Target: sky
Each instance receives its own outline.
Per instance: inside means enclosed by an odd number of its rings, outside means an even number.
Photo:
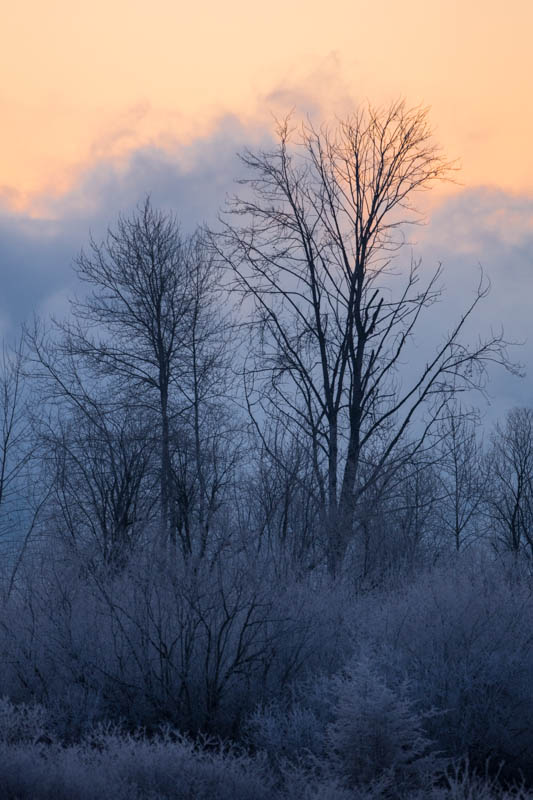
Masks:
[[[274,118],[293,112],[319,120],[341,117],[363,103],[386,104],[402,96],[409,105],[429,105],[436,140],[449,158],[459,160],[458,184],[431,193],[430,222],[419,234],[419,252],[429,264],[443,261],[450,301],[445,314],[453,314],[467,298],[481,263],[493,286],[480,316],[480,327],[504,325],[507,337],[525,342],[516,354],[528,373],[522,382],[497,373],[491,391],[497,409],[533,402],[533,323],[530,309],[533,292],[533,66],[533,4],[528,0],[462,0],[329,0],[270,0],[268,4],[248,1],[110,0],[25,0],[3,5],[0,32],[0,257],[0,334],[8,332],[35,309],[42,314],[61,311],[76,287],[71,262],[92,231],[98,232],[151,191],[154,202],[174,209],[187,226],[212,219],[240,172],[236,152],[270,141]]]

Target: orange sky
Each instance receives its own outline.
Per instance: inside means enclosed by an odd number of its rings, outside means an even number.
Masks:
[[[150,0],[23,0],[3,5],[0,32],[0,191],[17,208],[31,208],[32,196],[65,191],[79,172],[101,158],[118,157],[145,143],[164,146],[205,134],[222,114],[236,114],[252,127],[270,125],[270,111],[282,113],[295,104],[303,111],[315,101],[327,111],[344,111],[357,99],[379,102],[405,95],[409,103],[431,104],[432,119],[447,155],[462,160],[461,181],[467,185],[490,184],[517,191],[533,192],[533,3],[529,0],[379,0],[270,0],[262,5],[251,0]]]

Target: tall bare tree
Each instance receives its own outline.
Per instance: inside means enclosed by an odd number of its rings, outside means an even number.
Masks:
[[[481,381],[486,361],[505,361],[502,337],[495,336],[468,347],[459,337],[468,317],[489,289],[482,280],[469,307],[453,322],[431,358],[419,366],[418,375],[408,385],[400,379],[398,371],[421,314],[440,297],[440,268],[422,285],[419,262],[411,260],[401,285],[391,266],[403,245],[405,226],[421,221],[412,205],[414,194],[449,176],[453,165],[445,161],[433,142],[426,109],[409,109],[400,101],[383,110],[367,107],[330,128],[305,124],[293,131],[288,120],[278,126],[276,145],[269,151],[247,152],[241,157],[248,175],[239,182],[245,187],[242,196],[233,199],[222,218],[223,230],[213,238],[215,248],[231,272],[234,290],[241,293],[256,335],[254,352],[245,371],[248,401],[258,423],[265,415],[306,437],[315,465],[315,481],[324,503],[330,570],[336,573],[350,539],[357,502],[393,458],[398,446],[418,424],[415,448],[420,448],[450,396]],[[360,470],[368,448],[381,451],[371,470]]]
[[[160,424],[160,478],[162,526],[168,532],[171,481],[170,427],[172,387],[183,375],[183,348],[186,341],[191,303],[188,263],[189,245],[174,217],[152,207],[148,197],[139,210],[130,217],[120,216],[115,230],[109,229],[105,241],[100,243],[91,238],[89,252],[82,251],[76,261],[78,277],[92,288],[89,296],[72,304],[78,325],[68,325],[66,344],[69,353],[85,360],[96,373],[121,378],[130,388],[138,391],[141,400],[158,409]]]
[[[75,263],[79,277],[91,290],[72,304],[72,318],[53,327],[50,336],[38,322],[28,334],[37,370],[45,382],[44,395],[68,406],[74,418],[84,417],[83,431],[95,460],[91,480],[104,486],[118,475],[96,461],[115,453],[119,464],[133,456],[124,415],[134,422],[143,415],[152,429],[149,439],[159,447],[159,477],[162,542],[179,541],[185,554],[205,551],[210,526],[233,463],[232,448],[228,446],[222,403],[228,387],[228,319],[220,309],[217,265],[198,231],[186,236],[173,215],[154,208],[149,198],[129,217],[121,216],[102,243],[91,239],[88,252],[82,251]],[[54,449],[63,441],[62,456],[71,461],[81,445],[74,428],[56,430]],[[137,455],[143,464],[146,447],[140,447]],[[219,423],[216,436],[212,426],[215,414]]]

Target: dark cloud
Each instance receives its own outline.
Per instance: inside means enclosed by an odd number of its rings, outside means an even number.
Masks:
[[[2,277],[0,296],[0,333],[8,335],[35,309],[52,310],[54,305],[73,285],[70,264],[76,242],[75,232],[61,221],[36,220],[7,214],[0,214],[0,272]]]
[[[0,333],[8,333],[33,312],[62,314],[68,308],[67,297],[76,289],[76,280],[72,265],[73,259],[88,239],[90,230],[98,239],[121,212],[127,214],[149,193],[155,205],[175,212],[186,230],[191,230],[199,224],[213,223],[227,193],[234,191],[234,180],[239,172],[237,153],[247,145],[260,141],[257,131],[244,127],[235,117],[224,117],[210,136],[196,141],[191,146],[168,148],[145,147],[134,152],[124,161],[102,160],[84,170],[69,193],[61,197],[36,199],[36,206],[46,209],[47,218],[35,218],[0,210],[0,268],[2,276],[2,290],[0,294]]]
[[[185,227],[190,228],[214,218],[227,192],[231,191],[238,169],[237,153],[256,138],[255,131],[246,129],[235,117],[229,116],[222,119],[209,137],[197,140],[186,147],[177,145],[164,148],[144,147],[135,151],[124,161],[103,160],[88,168],[70,193],[56,201],[52,207],[55,215],[64,218],[85,218],[106,223],[120,212],[128,213],[146,193],[150,193],[155,205],[175,210]]]

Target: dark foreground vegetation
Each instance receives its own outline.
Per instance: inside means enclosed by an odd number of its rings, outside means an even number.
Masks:
[[[335,582],[288,578],[276,581],[239,556],[224,558],[224,579],[206,569],[189,576],[180,570],[154,570],[142,559],[112,578],[55,565],[25,577],[2,611],[2,635],[0,783],[5,798],[332,798],[373,797],[488,798],[504,796],[502,787],[516,780],[531,784],[533,640],[531,578],[516,566],[467,558],[419,572],[407,581],[358,596],[350,579]]]
[[[471,302],[431,340],[431,316],[442,293],[440,268],[431,275],[403,252],[405,230],[418,221],[411,199],[452,170],[432,143],[426,112],[399,104],[384,110],[366,110],[330,129],[280,127],[271,152],[244,153],[242,192],[227,205],[216,231],[183,232],[174,216],[154,208],[149,198],[76,258],[81,290],[68,319],[29,323],[16,346],[5,346],[0,385],[0,527],[3,555],[0,588],[0,797],[8,800],[81,798],[219,800],[393,798],[533,798],[533,410],[515,409],[493,430],[483,430],[471,404],[474,390],[484,387],[489,363],[513,371],[502,336],[475,334],[475,309],[487,292],[483,277]]]

